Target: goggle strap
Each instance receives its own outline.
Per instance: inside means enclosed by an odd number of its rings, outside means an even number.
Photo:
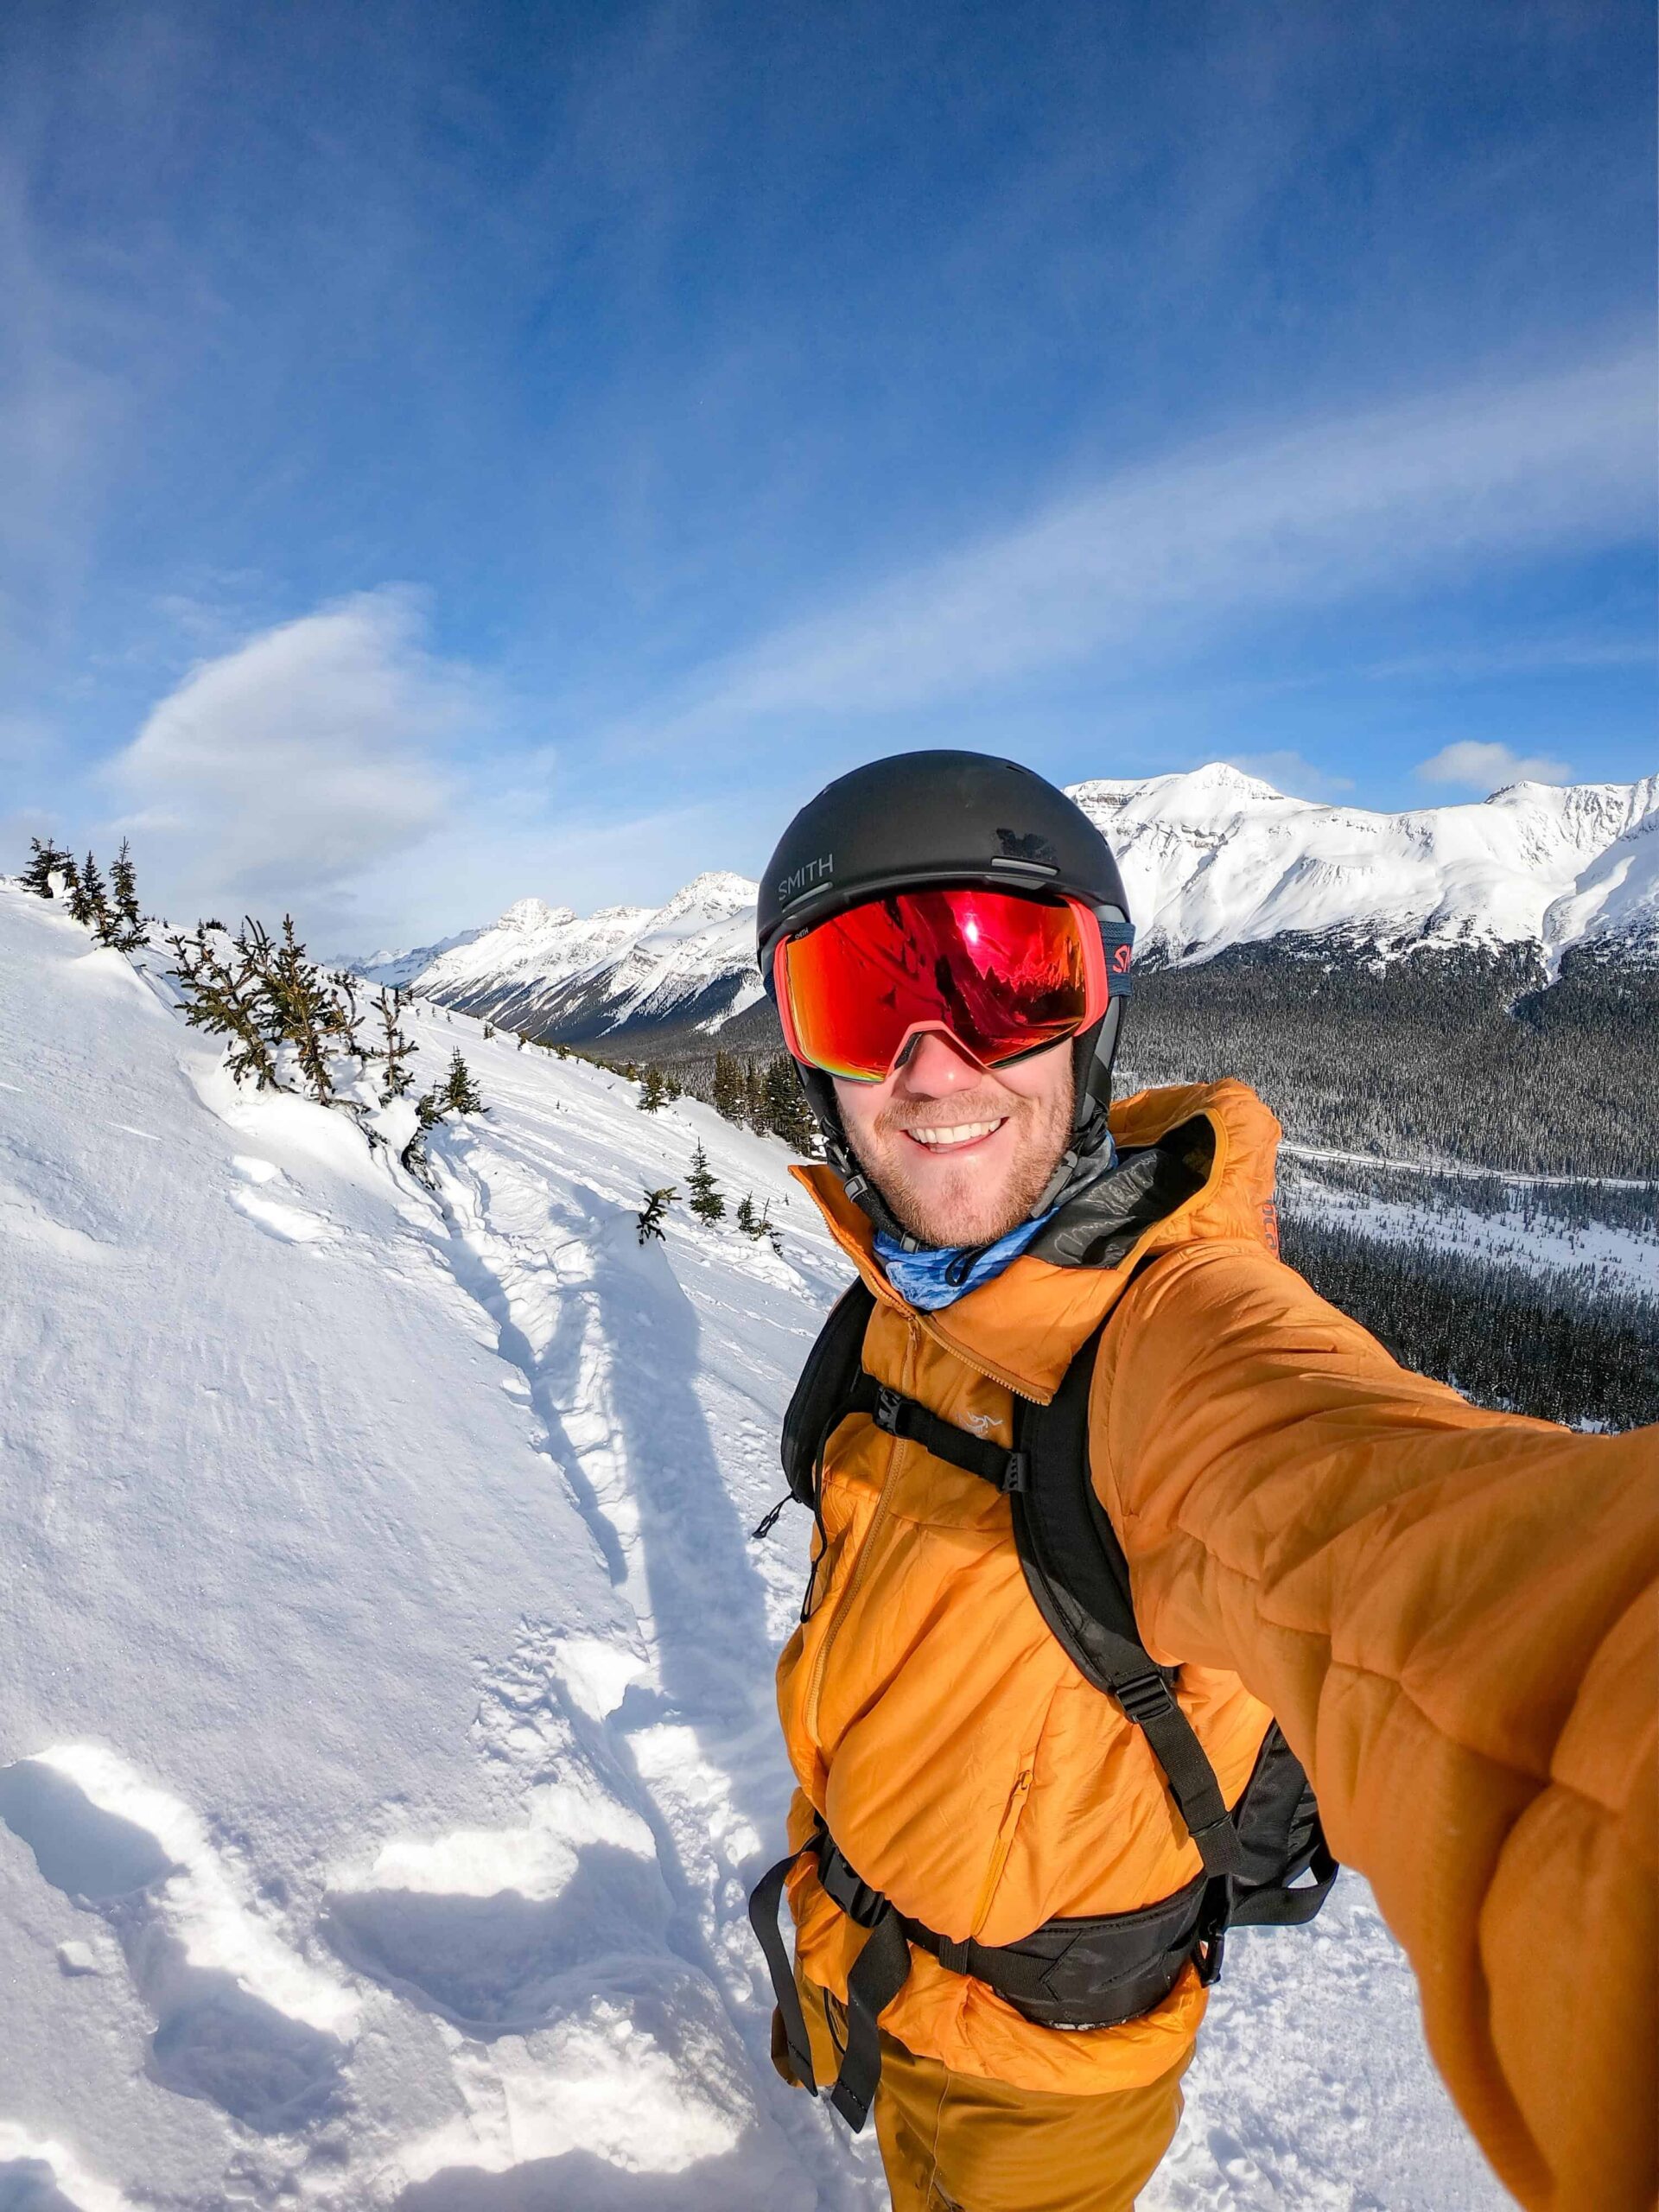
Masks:
[[[1114,999],[1125,999],[1132,995],[1134,929],[1130,925],[1102,916],[1097,918],[1105,957],[1109,995]]]

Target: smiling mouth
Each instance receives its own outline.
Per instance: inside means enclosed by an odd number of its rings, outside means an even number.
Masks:
[[[912,1128],[904,1132],[908,1138],[932,1152],[959,1149],[982,1141],[994,1134],[1004,1125],[1007,1116],[997,1119],[963,1123],[949,1127],[932,1127]]]

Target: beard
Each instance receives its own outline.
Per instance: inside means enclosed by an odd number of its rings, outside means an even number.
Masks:
[[[1068,1052],[1067,1081],[1046,1096],[1027,1096],[1002,1086],[931,1100],[893,1100],[866,1128],[855,1130],[843,1120],[855,1156],[905,1230],[927,1246],[944,1248],[988,1245],[1028,1219],[1071,1141],[1074,1098]],[[994,1175],[983,1157],[964,1159],[954,1171],[948,1159],[919,1156],[907,1129],[955,1125],[977,1120],[1006,1123],[992,1141],[1011,1152]]]

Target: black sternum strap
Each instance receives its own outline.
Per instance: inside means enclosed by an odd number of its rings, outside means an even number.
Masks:
[[[975,1434],[944,1419],[916,1400],[861,1372],[846,1411],[867,1411],[876,1426],[893,1436],[918,1443],[931,1455],[985,1481],[1000,1491],[1016,1491],[1024,1485],[1025,1455]]]

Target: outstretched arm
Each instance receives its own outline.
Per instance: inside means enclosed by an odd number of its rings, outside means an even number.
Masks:
[[[1431,2049],[1464,2114],[1506,2183],[1526,2206],[1560,2212],[1629,2212],[1654,2204],[1659,2168],[1659,1427],[1609,1439],[1482,1411],[1397,1365],[1376,1341],[1262,1250],[1210,1243],[1170,1256],[1138,1280],[1104,1339],[1093,1402],[1094,1477],[1126,1548],[1141,1634],[1156,1658],[1230,1668],[1273,1709],[1314,1783],[1333,1849],[1366,1876],[1416,1973]]]

